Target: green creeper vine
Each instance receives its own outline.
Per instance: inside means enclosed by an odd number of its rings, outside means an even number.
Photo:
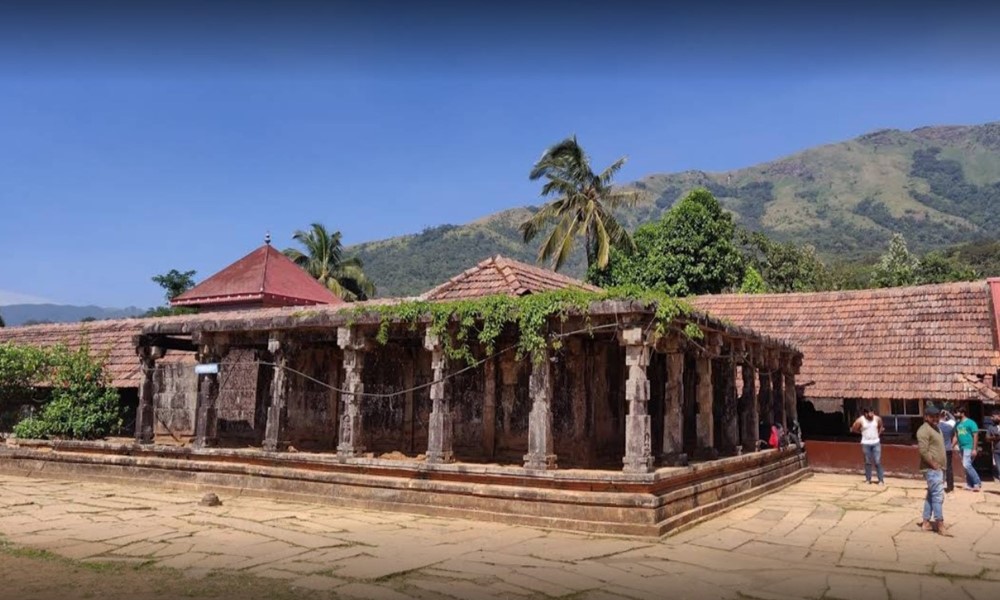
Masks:
[[[545,335],[551,319],[566,321],[571,315],[582,315],[589,327],[588,310],[593,303],[604,301],[635,301],[648,309],[653,308],[653,330],[657,336],[665,335],[668,328],[677,318],[691,313],[693,309],[686,303],[661,293],[635,288],[618,288],[597,292],[574,290],[558,290],[517,297],[498,295],[462,300],[439,302],[418,300],[386,305],[349,307],[339,312],[349,314],[349,325],[361,319],[377,318],[379,323],[376,339],[381,344],[387,343],[391,325],[402,323],[415,330],[420,323],[427,323],[430,331],[443,340],[446,355],[451,359],[474,363],[476,359],[469,342],[479,342],[489,354],[495,351],[496,344],[506,325],[515,325],[519,333],[516,349],[519,357],[530,356],[536,362],[542,359],[548,342]],[[683,331],[690,338],[700,338],[703,334],[696,324],[689,323]]]

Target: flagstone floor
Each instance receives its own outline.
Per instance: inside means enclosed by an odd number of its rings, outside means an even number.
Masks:
[[[142,565],[138,572],[174,572],[190,581],[219,574],[258,577],[309,597],[352,598],[662,598],[669,594],[687,598],[839,598],[852,600],[918,598],[1000,598],[1000,485],[986,482],[984,493],[957,491],[949,496],[944,510],[956,536],[948,539],[916,528],[923,495],[921,481],[891,480],[885,489],[863,484],[861,476],[820,474],[661,541],[584,535],[516,526],[347,509],[332,506],[222,495],[223,506],[203,508],[194,492],[0,475],[0,535],[13,547],[47,550],[73,561]],[[26,597],[16,586],[33,586],[31,569],[22,568],[19,576],[7,582],[0,597]],[[77,571],[43,575],[47,582],[62,576],[70,586]],[[96,597],[116,597],[96,590]]]

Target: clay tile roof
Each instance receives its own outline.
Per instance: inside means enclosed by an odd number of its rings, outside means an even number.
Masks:
[[[138,387],[140,380],[140,365],[132,338],[140,333],[144,325],[150,323],[154,319],[125,319],[121,320],[96,321],[86,323],[56,324],[0,328],[0,344],[7,343],[40,347],[47,347],[62,344],[72,350],[87,346],[91,355],[105,360],[105,370],[111,380],[111,385],[115,387]]]
[[[260,303],[266,306],[293,305],[340,304],[341,300],[283,254],[268,244],[265,244],[171,301],[174,306],[201,306]]]
[[[786,294],[698,296],[691,301],[697,308],[764,334],[788,340],[805,354],[798,383],[814,383],[806,389],[806,397],[877,399],[992,400],[987,390],[1000,365],[996,328],[1000,314],[1000,283],[983,281],[873,290]]]
[[[501,294],[518,296],[545,291],[571,288],[590,291],[600,291],[597,287],[585,283],[579,280],[545,269],[497,255],[485,260],[421,295],[420,299],[431,300],[449,300],[480,297]]]

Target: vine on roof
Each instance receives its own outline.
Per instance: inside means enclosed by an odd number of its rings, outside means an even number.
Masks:
[[[588,330],[591,324],[588,310],[593,303],[603,301],[634,301],[647,308],[654,308],[651,328],[657,337],[665,335],[668,328],[677,318],[691,313],[694,309],[685,302],[658,292],[636,288],[615,288],[598,292],[575,290],[557,290],[517,297],[498,295],[452,301],[436,302],[417,300],[385,305],[348,307],[338,311],[349,315],[348,326],[363,318],[378,317],[379,324],[376,339],[381,344],[387,344],[391,325],[395,323],[408,324],[413,331],[422,323],[427,323],[429,330],[441,339],[447,358],[476,363],[472,343],[479,343],[489,356],[496,350],[496,344],[506,325],[516,325],[519,336],[516,345],[518,359],[528,355],[535,362],[542,360],[547,346],[557,350],[561,343],[559,337],[549,340],[546,335],[549,323],[554,319],[564,322],[572,315],[582,316]],[[691,338],[701,338],[701,330],[690,322],[681,332]]]

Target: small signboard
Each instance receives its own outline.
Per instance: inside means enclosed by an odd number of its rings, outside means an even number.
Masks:
[[[206,363],[204,364],[195,364],[195,373],[199,375],[218,374],[219,370],[219,363]]]

